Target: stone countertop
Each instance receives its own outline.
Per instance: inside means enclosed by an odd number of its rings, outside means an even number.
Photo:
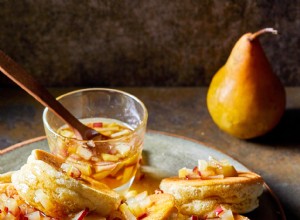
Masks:
[[[240,140],[221,132],[213,122],[208,113],[206,106],[206,99],[207,87],[168,87],[147,87],[145,88],[118,88],[133,94],[142,100],[148,108],[149,114],[148,129],[167,132],[191,138],[206,143],[238,160],[250,169],[262,175],[267,183],[279,198],[283,205],[288,219],[300,219],[300,205],[299,201],[300,195],[300,122],[300,87],[290,87],[286,88],[287,96],[287,108],[284,116],[280,124],[271,132],[263,137],[250,141]],[[42,116],[43,106],[38,103],[29,95],[17,88],[0,88],[0,150],[9,146],[25,140],[44,135],[44,131],[42,123]],[[75,88],[70,88],[62,89],[54,88],[50,90],[53,95],[58,96]]]

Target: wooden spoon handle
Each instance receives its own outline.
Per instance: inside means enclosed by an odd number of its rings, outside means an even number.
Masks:
[[[88,138],[91,132],[88,127],[83,124],[75,117],[59,102],[49,93],[47,89],[40,84],[29,74],[19,65],[4,53],[0,49],[0,71],[4,73],[8,77],[42,104],[47,107],[51,110],[71,127],[72,127],[77,137],[77,138],[84,139]]]

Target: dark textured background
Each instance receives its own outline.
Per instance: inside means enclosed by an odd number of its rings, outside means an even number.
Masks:
[[[22,0],[18,1],[8,0],[0,0],[0,48],[23,66],[42,83],[47,86],[193,86],[208,85],[213,75],[226,60],[234,44],[241,35],[247,32],[253,32],[264,27],[273,27],[279,31],[279,36],[267,35],[262,37],[261,41],[275,72],[286,86],[300,86],[300,80],[300,12],[300,0],[233,0],[229,1],[207,0],[164,0],[126,0],[89,0],[85,1],[45,0]],[[0,74],[0,86],[10,85],[9,79]]]

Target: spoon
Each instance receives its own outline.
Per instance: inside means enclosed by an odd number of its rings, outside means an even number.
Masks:
[[[83,124],[74,116],[58,101],[52,96],[48,90],[39,83],[28,73],[19,65],[13,60],[0,50],[0,71],[2,72],[14,82],[24,90],[32,96],[39,102],[46,107],[47,107],[60,118],[68,124],[73,130],[78,140],[90,140],[97,136],[97,140],[99,139],[103,139],[101,134],[95,130]]]

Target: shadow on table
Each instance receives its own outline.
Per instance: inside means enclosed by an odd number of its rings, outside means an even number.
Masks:
[[[287,109],[280,122],[272,131],[265,135],[261,137],[250,140],[252,142],[270,145],[283,145],[288,147],[292,147],[300,144],[300,109]]]

